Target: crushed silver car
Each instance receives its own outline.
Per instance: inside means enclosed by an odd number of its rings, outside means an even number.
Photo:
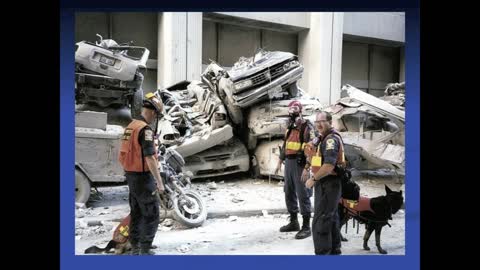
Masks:
[[[218,176],[222,175],[248,171],[250,162],[248,152],[246,148],[240,140],[236,138],[232,138],[232,139],[223,144],[217,145],[209,149],[185,158],[185,165],[184,170],[191,171],[193,175],[192,178],[200,178]]]
[[[284,99],[290,97],[296,97],[298,93],[297,81],[303,76],[303,66],[300,64],[296,55],[286,52],[261,50],[252,57],[249,58],[241,57],[230,70],[225,70],[216,63],[212,62],[202,75],[203,79],[209,81],[209,84],[217,90],[220,97],[227,106],[230,116],[235,124],[240,124],[243,120],[239,114],[240,108],[246,108],[254,104],[265,100]]]
[[[129,45],[119,45],[114,40],[108,39],[103,40],[102,36],[96,35],[100,37],[100,41],[95,44],[87,41],[81,41],[76,44],[75,59],[75,99],[77,104],[90,104],[102,107],[111,107],[130,106],[132,118],[140,115],[143,97],[143,93],[142,86],[144,78],[142,72],[146,67],[146,61],[148,60],[149,52],[147,48]]]

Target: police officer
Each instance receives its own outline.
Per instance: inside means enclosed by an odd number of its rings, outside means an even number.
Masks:
[[[318,142],[316,146],[317,150],[311,160],[311,169],[313,176],[306,181],[306,186],[310,188],[314,185],[314,215],[312,224],[313,238],[316,255],[341,255],[341,248],[338,210],[338,205],[341,195],[341,180],[335,171],[336,166],[345,166],[345,160],[342,141],[339,133],[332,128],[332,116],[327,112],[320,112],[316,115],[315,126],[321,135],[321,139],[313,140]]]
[[[295,235],[295,239],[303,239],[311,235],[310,227],[311,209],[310,197],[312,196],[312,189],[306,188],[304,184],[301,180],[302,172],[306,164],[305,156],[303,150],[305,143],[315,136],[313,127],[309,122],[302,118],[302,104],[298,101],[293,101],[288,104],[289,112],[289,124],[286,133],[284,143],[277,166],[273,174],[277,174],[280,169],[282,162],[285,162],[284,178],[285,182],[284,184],[285,200],[288,211],[290,215],[290,221],[287,225],[280,227],[280,232],[300,231]],[[297,199],[300,205],[300,211],[303,218],[303,222],[301,231],[299,225],[297,215],[299,213]]]
[[[158,228],[159,222],[159,201],[156,192],[163,193],[165,189],[159,172],[157,156],[156,150],[154,146],[154,134],[152,130],[149,126],[153,121],[157,121],[163,110],[163,103],[155,95],[150,93],[143,102],[143,106],[141,114],[138,118],[133,120],[126,128],[122,137],[119,156],[119,160],[124,169],[129,188],[129,200],[131,221],[130,226],[130,239],[133,255],[154,255],[155,253],[151,251],[152,243]]]

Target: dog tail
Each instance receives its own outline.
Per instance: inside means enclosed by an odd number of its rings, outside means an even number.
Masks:
[[[100,253],[105,251],[109,251],[111,249],[115,247],[116,242],[114,240],[110,240],[108,244],[107,244],[105,248],[100,248],[96,246],[92,246],[88,248],[84,251],[84,254]]]

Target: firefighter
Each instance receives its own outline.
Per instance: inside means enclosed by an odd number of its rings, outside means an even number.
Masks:
[[[345,167],[344,147],[339,133],[332,128],[332,116],[327,112],[319,112],[314,123],[321,137],[313,140],[312,156],[310,160],[310,168],[313,175],[306,182],[306,187],[310,188],[314,185],[314,215],[312,225],[313,238],[316,255],[341,255],[341,248],[338,209],[338,205],[341,195],[341,178],[336,172],[338,167]]]
[[[131,221],[130,228],[130,240],[132,247],[132,255],[152,255],[156,254],[151,250],[153,240],[157,231],[159,223],[159,200],[156,193],[163,193],[165,189],[159,171],[156,150],[154,146],[154,133],[149,125],[158,120],[162,114],[163,108],[163,103],[153,94],[149,92],[144,100],[141,115],[127,126],[121,139],[121,143],[119,155],[119,160],[124,170],[129,189],[129,200]]]
[[[303,239],[311,235],[310,225],[311,211],[311,203],[310,198],[312,195],[312,190],[306,187],[301,180],[302,172],[306,164],[306,158],[303,151],[306,142],[315,136],[313,125],[308,121],[302,118],[302,104],[298,101],[293,101],[288,104],[289,115],[290,119],[277,165],[273,174],[277,174],[280,169],[283,162],[285,162],[284,179],[284,184],[285,200],[288,211],[290,215],[288,224],[280,228],[280,232],[284,232],[299,231],[295,236],[296,239]],[[300,229],[297,215],[299,211],[298,203],[300,206],[300,212],[303,218],[302,228]]]

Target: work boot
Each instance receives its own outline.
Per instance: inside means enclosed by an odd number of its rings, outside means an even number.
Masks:
[[[154,253],[151,249],[152,245],[151,243],[142,243],[140,250],[140,255],[155,255],[155,251]]]
[[[322,250],[315,251],[315,255],[328,255],[330,254],[330,250],[326,249],[320,249]]]
[[[330,255],[341,255],[342,253],[340,248],[335,248],[331,250]]]
[[[292,214],[291,212],[290,217],[290,221],[287,225],[283,226],[280,228],[280,232],[286,232],[299,231],[300,229],[296,213]]]
[[[137,244],[131,243],[132,247],[130,253],[130,255],[140,255],[140,248],[138,242]]]
[[[147,249],[141,249],[140,252],[139,256],[140,255],[155,255],[155,251],[154,253],[150,248],[145,248]]]
[[[295,235],[295,239],[303,239],[308,237],[311,236],[310,223],[310,216],[303,216],[303,222],[301,230]]]

